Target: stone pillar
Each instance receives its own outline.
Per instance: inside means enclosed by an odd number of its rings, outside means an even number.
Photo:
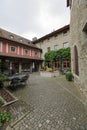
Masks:
[[[39,71],[40,73],[41,66],[42,66],[40,62],[39,63]]]
[[[12,74],[12,62],[10,60],[10,74]]]
[[[22,69],[22,65],[23,64],[19,63],[19,73],[21,73]]]
[[[35,70],[35,62],[33,60],[32,65],[32,72],[36,71]]]
[[[30,64],[30,73],[32,73],[32,61]]]

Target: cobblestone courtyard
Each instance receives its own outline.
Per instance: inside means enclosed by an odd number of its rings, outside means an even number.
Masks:
[[[40,75],[36,73],[30,75],[29,82],[27,86],[13,91],[13,93],[17,98],[18,96],[19,101],[16,102],[10,106],[10,111],[14,116],[14,118],[12,120],[11,127],[15,130],[87,130],[87,106],[85,102],[84,103],[84,99],[77,88],[73,85],[73,82],[67,82],[65,78],[64,77],[60,77],[46,78],[40,77]]]

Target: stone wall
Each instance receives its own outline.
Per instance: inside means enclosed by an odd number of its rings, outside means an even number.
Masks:
[[[83,29],[87,21],[87,0],[73,0],[72,6],[71,9],[71,16],[70,29],[71,45],[71,55],[72,53],[71,59],[72,71],[75,77],[75,82],[81,90],[85,93],[87,90],[87,84],[86,86],[87,82],[87,33],[83,31]],[[75,68],[74,57],[74,46],[76,46],[78,51],[78,59],[79,69],[79,73],[78,77],[75,73],[75,69],[74,71]]]
[[[52,51],[53,49],[54,51],[54,45],[58,45],[58,49],[63,48],[63,43],[68,42],[70,47],[70,31],[68,30],[66,34],[62,34],[64,33],[62,32],[59,34],[55,36],[50,37],[49,39],[45,39],[41,42],[39,42],[38,41],[37,46],[43,50],[42,57],[43,59],[44,57],[44,55],[47,51],[47,47],[50,47]]]

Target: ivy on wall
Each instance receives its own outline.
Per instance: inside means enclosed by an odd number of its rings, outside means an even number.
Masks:
[[[62,64],[64,60],[69,60],[67,61],[71,62],[71,54],[69,46],[68,48],[64,48],[60,49],[57,51],[55,51],[53,50],[46,53],[45,54],[44,56],[45,60],[45,66],[47,66],[47,63],[50,62],[50,67],[53,68],[53,63],[56,61],[60,62],[59,63],[60,68],[62,69]]]

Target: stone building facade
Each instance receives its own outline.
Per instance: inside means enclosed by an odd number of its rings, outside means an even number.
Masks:
[[[49,51],[52,50],[58,50],[62,48],[66,48],[70,46],[70,34],[69,25],[67,25],[61,28],[46,35],[38,39],[33,42],[35,44],[41,49],[42,49],[43,53],[42,54],[42,58],[44,58],[44,54]]]
[[[67,0],[67,6],[69,6],[70,4],[71,9],[71,13],[70,30],[70,34],[71,42],[70,40],[71,46],[71,59],[72,71],[74,75],[74,80],[78,87],[79,86],[81,91],[85,93],[86,96],[87,94],[87,0],[76,0],[70,1],[72,0]]]
[[[33,71],[39,71],[39,69],[43,60],[41,54],[42,56],[42,50],[35,45],[29,40],[27,39],[12,33],[7,31],[0,28],[0,72],[15,74],[13,73],[19,73],[23,71],[28,71],[32,72]]]

